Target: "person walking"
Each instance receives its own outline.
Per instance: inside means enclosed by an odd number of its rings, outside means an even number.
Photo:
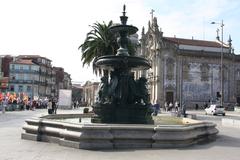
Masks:
[[[56,104],[55,100],[52,100],[52,110],[53,114],[56,114]]]
[[[7,97],[5,97],[2,103],[2,108],[3,106],[2,111],[3,115],[4,114],[6,110],[8,104],[8,100]]]
[[[164,108],[167,113],[168,109],[168,104],[169,103],[165,102],[164,107]]]
[[[1,101],[0,103],[1,103],[2,112],[4,115],[5,111],[5,108],[3,103],[5,102]]]
[[[178,108],[179,110],[178,105],[178,101],[176,101],[175,104],[175,112],[178,112]]]
[[[172,111],[173,107],[173,103],[171,101],[169,104],[169,111]]]
[[[50,99],[47,104],[48,114],[52,114],[53,112],[52,103]]]
[[[157,116],[160,111],[160,105],[158,99],[155,104],[153,106],[154,109],[153,116]]]

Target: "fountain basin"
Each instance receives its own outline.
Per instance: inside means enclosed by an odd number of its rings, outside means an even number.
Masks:
[[[126,32],[130,35],[135,34],[138,30],[138,28],[134,26],[130,25],[115,25],[117,26],[112,26],[110,29],[110,31],[114,33],[118,33],[124,31],[122,32]]]
[[[133,70],[145,70],[150,68],[151,66],[149,62],[145,58],[133,56],[122,56],[108,55],[106,56],[102,56],[98,58],[95,62],[96,66],[100,67],[104,69],[121,68],[127,67],[132,69]]]
[[[60,115],[49,115],[34,119],[27,119],[26,123],[23,127],[24,132],[21,134],[22,139],[57,143],[62,146],[84,149],[96,150],[100,149],[137,148],[172,148],[185,147],[204,141],[214,140],[218,132],[215,124],[208,122],[203,122],[185,118],[182,119],[184,125],[154,125],[132,124],[106,124],[94,123],[80,124],[57,121],[56,119],[66,118],[91,117],[93,114],[79,114],[77,115],[73,114],[65,115],[58,114]]]

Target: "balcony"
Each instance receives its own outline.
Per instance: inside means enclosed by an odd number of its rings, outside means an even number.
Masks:
[[[10,83],[23,84],[37,84],[40,82],[36,80],[19,80],[13,79],[15,80],[12,79],[8,82]]]
[[[34,70],[30,70],[24,69],[26,70],[22,69],[10,69],[10,72],[13,73],[24,73],[35,74],[39,74],[39,71]]]

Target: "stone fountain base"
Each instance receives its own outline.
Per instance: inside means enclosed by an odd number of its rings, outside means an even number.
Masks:
[[[97,116],[92,119],[94,121],[92,122],[101,123],[106,123],[125,124],[153,124],[153,122],[151,114],[153,112],[150,106],[141,104],[130,104],[126,106],[127,105],[116,105],[118,106],[108,103],[103,104],[97,103],[95,103],[93,108],[94,114],[95,112]]]
[[[188,146],[204,141],[214,140],[218,131],[215,124],[211,123],[202,122],[186,118],[183,119],[185,125],[151,125],[129,124],[76,124],[64,122],[57,121],[53,119],[64,117],[65,118],[70,117],[74,117],[74,115],[50,115],[52,116],[43,117],[35,119],[28,119],[23,127],[25,132],[21,134],[22,139],[56,143],[62,146],[84,149],[96,150],[100,149],[129,148],[173,148],[184,147]]]

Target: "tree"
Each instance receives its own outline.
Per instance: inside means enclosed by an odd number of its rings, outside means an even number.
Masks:
[[[119,48],[117,42],[117,36],[110,32],[110,28],[113,24],[111,20],[107,25],[104,21],[103,24],[97,22],[92,25],[92,29],[88,34],[87,32],[87,36],[83,44],[80,45],[79,48],[82,52],[81,60],[83,61],[83,67],[85,64],[89,65],[97,58],[101,56],[108,55],[112,55],[117,53],[117,49]],[[128,48],[130,56],[131,54],[132,56],[135,52],[135,50],[136,46],[135,46],[130,43],[129,42]],[[94,70],[94,65],[93,68]]]
[[[109,29],[112,25],[112,21],[111,21],[107,24],[105,23],[101,24],[97,22],[92,25],[92,29],[88,34],[87,32],[87,36],[83,44],[80,45],[79,49],[81,49],[82,53],[81,59],[83,62],[83,66],[86,64],[91,65],[89,64],[97,58],[104,55],[110,55],[115,53],[118,48],[118,47],[115,36],[111,33]]]

